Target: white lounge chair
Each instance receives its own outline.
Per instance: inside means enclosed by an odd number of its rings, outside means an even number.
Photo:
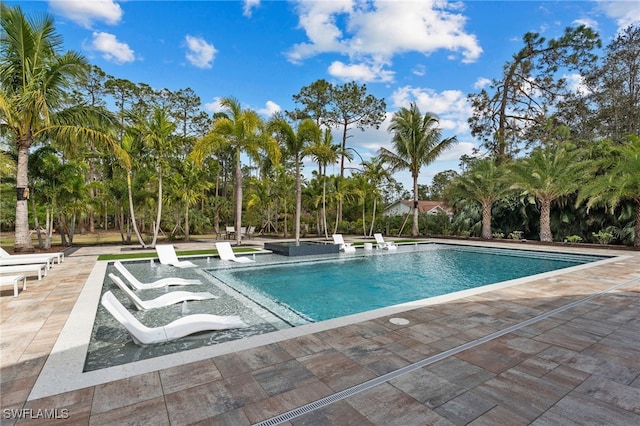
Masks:
[[[340,245],[340,250],[346,252],[344,253],[351,252],[355,252],[356,248],[351,245],[351,243],[345,243],[342,234],[333,234],[333,238],[334,244],[336,244]]]
[[[174,277],[169,277],[148,283],[144,283],[138,280],[120,261],[117,261],[113,264],[116,268],[132,287],[138,290],[159,288],[167,286],[172,286],[193,285],[202,284],[201,280],[193,279],[186,279]]]
[[[215,245],[219,256],[221,260],[233,261],[240,263],[249,263],[255,261],[245,256],[236,257],[231,246],[229,242],[216,242]]]
[[[46,263],[31,263],[29,264],[25,264],[11,265],[9,266],[5,265],[0,267],[0,274],[20,272],[37,272],[38,280],[42,280],[42,275],[47,276],[48,269]]]
[[[55,259],[59,265],[64,259],[64,252],[46,253],[22,254],[10,254],[0,247],[0,260],[5,259],[25,259],[23,260],[35,259],[39,260],[43,258],[47,259],[47,263],[54,264],[53,260]]]
[[[196,314],[185,316],[165,325],[151,328],[144,325],[124,307],[111,291],[107,291],[101,298],[101,303],[120,324],[128,331],[135,343],[143,345],[172,341],[191,334],[206,331],[236,328],[248,327],[238,316],[221,316],[206,314]]]
[[[382,249],[386,249],[390,250],[397,249],[398,247],[395,243],[391,242],[385,242],[385,241],[381,233],[375,233],[374,235],[375,241],[376,239],[377,248]]]
[[[178,258],[173,245],[167,244],[169,245],[156,245],[156,250],[161,264],[174,266],[177,267],[182,268],[197,267],[197,265],[189,261],[180,261]]]
[[[18,297],[18,284],[21,280],[23,284],[22,287],[23,292],[27,288],[26,283],[26,275],[13,275],[11,276],[4,276],[0,277],[0,286],[5,285],[12,285],[14,289],[14,297]]]
[[[112,273],[108,275],[114,283],[123,291],[139,310],[148,310],[166,306],[191,300],[205,300],[219,297],[207,292],[201,292],[175,291],[168,293],[166,293],[156,298],[149,300],[143,300],[138,297],[119,277]]]

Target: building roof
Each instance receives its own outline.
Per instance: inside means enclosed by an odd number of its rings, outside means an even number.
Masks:
[[[450,213],[450,211],[444,203],[443,201],[424,201],[418,200],[418,211],[421,213],[430,213],[434,211],[440,209],[447,213]],[[387,208],[389,208],[398,203],[404,204],[410,208],[412,208],[414,200],[399,200]]]

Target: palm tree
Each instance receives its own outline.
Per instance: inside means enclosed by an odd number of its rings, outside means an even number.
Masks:
[[[53,19],[46,14],[37,20],[27,20],[19,7],[10,7],[0,3],[0,55],[3,59],[0,63],[0,124],[2,131],[14,138],[18,153],[16,180],[18,199],[16,205],[15,252],[34,252],[29,233],[27,195],[29,150],[35,141],[46,142],[50,140],[86,140],[103,141],[111,147],[115,142],[101,132],[94,130],[96,121],[107,116],[100,114],[100,110],[84,106],[65,107],[65,91],[76,78],[86,76],[89,69],[86,60],[80,55],[71,51],[61,54],[62,38],[55,32]]]
[[[155,159],[155,164],[157,172],[158,186],[157,213],[154,229],[154,234],[151,246],[155,247],[160,229],[161,225],[163,202],[163,179],[164,171],[169,167],[170,157],[173,151],[173,140],[172,136],[176,126],[170,119],[167,110],[163,108],[157,107],[153,111],[152,116],[147,119],[133,114],[131,116],[136,125],[134,130],[141,141],[151,154],[151,157]]]
[[[388,130],[393,133],[392,144],[395,152],[384,148],[380,149],[379,154],[380,158],[391,166],[391,171],[406,169],[410,171],[413,181],[413,188],[414,202],[412,235],[416,237],[419,233],[418,226],[418,179],[421,168],[432,163],[447,149],[457,143],[457,137],[442,139],[442,132],[438,125],[438,120],[428,113],[423,116],[416,104],[412,102],[409,108],[403,107],[393,115]]]
[[[242,193],[242,177],[241,154],[245,151],[252,159],[258,159],[260,150],[264,150],[274,163],[278,163],[280,156],[279,149],[274,139],[263,130],[264,125],[260,117],[255,111],[241,108],[240,102],[234,98],[229,97],[221,99],[220,103],[224,110],[225,115],[215,120],[209,134],[197,141],[193,149],[192,154],[197,163],[201,164],[205,157],[216,150],[222,145],[230,146],[234,150],[235,172],[235,186],[236,244],[241,245]]]
[[[279,138],[284,144],[287,153],[293,157],[295,169],[296,192],[295,223],[295,236],[296,244],[300,240],[300,225],[302,205],[301,170],[302,159],[309,154],[308,148],[311,143],[320,139],[321,135],[321,131],[316,122],[310,119],[303,120],[295,130],[291,127],[289,123],[281,118],[279,118],[269,123],[269,127]]]
[[[205,198],[205,191],[213,188],[213,183],[203,178],[203,171],[195,167],[195,165],[192,160],[188,159],[180,164],[180,169],[178,173],[173,173],[170,178],[170,191],[172,196],[169,200],[177,200],[182,203],[184,210],[184,232],[186,241],[190,241],[190,224],[189,220],[191,207],[196,205],[201,200]]]
[[[635,206],[635,222],[633,239],[634,247],[640,247],[640,136],[631,136],[628,142],[614,147],[612,155],[595,164],[606,171],[586,182],[579,190],[577,201],[578,205],[585,202],[588,209],[598,205],[607,205],[612,212],[624,201],[632,201]]]
[[[540,205],[540,242],[553,242],[550,214],[551,210],[551,203],[576,191],[589,169],[580,161],[582,153],[569,144],[558,144],[545,149],[537,148],[526,158],[520,159],[512,163],[510,167],[510,179],[513,183],[510,188],[522,190],[522,195],[535,197]]]
[[[318,164],[320,169],[323,183],[322,200],[322,217],[324,234],[326,239],[328,239],[328,231],[326,209],[326,169],[328,164],[337,163],[338,159],[339,159],[340,145],[334,144],[331,132],[329,129],[325,129],[322,138],[316,141],[313,145],[308,148],[310,154]]]
[[[454,179],[449,188],[449,198],[460,198],[466,201],[471,201],[480,204],[482,211],[482,226],[481,237],[485,239],[491,239],[492,235],[491,228],[493,204],[504,196],[509,189],[503,178],[505,170],[497,164],[494,158],[486,158],[473,161],[468,170],[462,175]]]
[[[376,216],[377,202],[381,199],[380,184],[390,177],[389,171],[385,169],[383,161],[380,157],[372,157],[370,161],[366,161],[362,163],[363,169],[363,177],[371,184],[370,189],[373,200],[373,204],[372,219],[369,231],[368,236],[372,236],[373,234]]]

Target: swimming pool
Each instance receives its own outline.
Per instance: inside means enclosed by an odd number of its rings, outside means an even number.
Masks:
[[[139,346],[134,343],[120,324],[100,305],[97,310],[83,371],[90,371],[231,341],[283,329],[434,296],[595,261],[604,257],[519,250],[492,249],[443,244],[421,244],[401,247],[393,252],[378,250],[370,251],[360,250],[354,255],[327,255],[294,260],[276,255],[261,255],[249,266],[205,258],[192,260],[201,268],[181,269],[159,265],[150,266],[149,262],[128,262],[127,267],[135,276],[148,280],[168,275],[200,279],[204,284],[189,287],[189,291],[208,291],[218,295],[218,299],[193,302],[141,312],[130,307],[131,313],[148,326],[164,324],[191,313],[210,313],[220,315],[240,315],[249,328],[204,333],[157,345]],[[126,306],[128,302],[105,275],[102,292],[112,290]],[[157,289],[138,292],[142,299],[152,299],[168,289]],[[115,272],[113,265],[108,265],[106,272]]]
[[[209,271],[213,276],[272,312],[293,326],[325,320],[454,292],[573,266],[601,259],[600,257],[516,250],[492,249],[436,244],[403,247],[393,252],[376,250],[361,256],[345,256],[338,258],[308,260],[248,268]]]

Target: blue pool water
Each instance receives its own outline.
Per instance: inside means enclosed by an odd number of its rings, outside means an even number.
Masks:
[[[305,261],[254,268],[245,268],[212,272],[214,276],[230,286],[283,316],[295,325],[308,321],[320,321],[449,293],[577,265],[599,259],[592,256],[582,256],[517,250],[481,249],[459,246],[433,244],[402,248],[396,252],[376,251],[367,256],[344,256],[338,259]]]

